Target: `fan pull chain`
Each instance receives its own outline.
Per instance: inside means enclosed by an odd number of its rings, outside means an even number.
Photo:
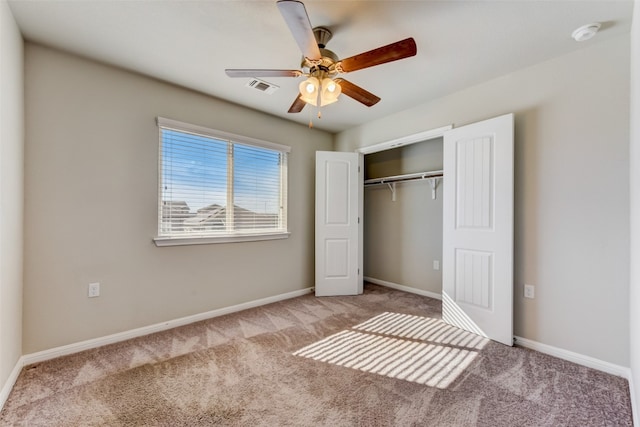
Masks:
[[[318,89],[317,100],[317,105],[316,103],[318,110],[317,115],[318,119],[321,119],[321,111],[322,101],[321,97],[322,89],[322,83],[320,83],[320,85]]]
[[[311,115],[312,114],[310,110],[309,111],[309,117],[310,115],[309,123],[309,127],[310,129],[313,128],[313,123]],[[317,116],[318,119],[321,119],[322,117],[321,109],[322,108],[318,107]]]

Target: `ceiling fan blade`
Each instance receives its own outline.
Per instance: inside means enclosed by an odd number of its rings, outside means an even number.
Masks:
[[[337,78],[333,80],[340,85],[342,93],[367,106],[370,107],[374,105],[381,100],[380,98],[375,95],[356,85],[344,79],[340,78]]]
[[[278,0],[277,5],[295,40],[304,56],[309,59],[318,60],[321,56],[305,6],[302,2],[295,0]]]
[[[303,109],[306,104],[306,102],[301,99],[299,93],[288,111],[288,113],[299,113]]]
[[[302,75],[302,72],[298,70],[289,70],[267,69],[226,69],[225,72],[229,77],[250,77],[298,77]]]
[[[341,60],[335,66],[343,72],[350,72],[402,59],[416,55],[417,51],[417,47],[414,38],[408,38],[403,40],[384,46]]]

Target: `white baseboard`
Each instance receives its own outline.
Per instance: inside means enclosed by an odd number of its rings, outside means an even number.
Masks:
[[[22,357],[24,366],[91,349],[166,330],[204,320],[276,302],[304,295],[310,293],[313,288],[306,288],[300,290],[252,301],[181,318],[110,335],[67,345],[25,355]]]
[[[0,391],[0,410],[2,410],[11,391],[16,382],[18,377],[24,366],[24,356],[21,356],[14,367],[2,388]]]
[[[631,380],[631,373],[630,368],[618,365],[591,357],[542,343],[517,336],[515,338],[515,345],[527,348],[565,360],[584,366],[598,370],[607,373],[625,378],[629,381]]]
[[[395,289],[410,293],[412,293],[440,300],[442,300],[441,294],[429,291],[419,289],[386,281],[370,277],[364,276],[363,280],[371,283]]]

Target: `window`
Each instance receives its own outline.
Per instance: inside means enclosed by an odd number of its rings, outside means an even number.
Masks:
[[[166,119],[158,118],[160,146],[159,171],[158,237],[154,240],[158,246],[167,245],[209,243],[287,238],[287,159],[289,147]]]

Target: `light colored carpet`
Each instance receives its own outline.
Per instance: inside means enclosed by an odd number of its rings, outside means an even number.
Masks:
[[[0,425],[19,426],[315,426],[632,426],[630,402],[626,380],[524,349],[511,348],[462,332],[440,322],[440,301],[366,284],[364,296],[319,298],[309,295],[241,312],[27,367],[23,370],[0,416]]]

